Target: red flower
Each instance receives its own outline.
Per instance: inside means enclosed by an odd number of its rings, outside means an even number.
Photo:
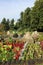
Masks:
[[[16,55],[15,58],[17,61],[19,57]]]
[[[18,51],[17,54],[18,58],[20,55],[20,51]]]
[[[40,44],[43,51],[43,41],[40,42]]]

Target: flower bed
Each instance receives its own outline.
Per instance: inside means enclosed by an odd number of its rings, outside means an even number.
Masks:
[[[22,43],[13,43],[9,44],[11,43],[6,43],[6,45],[4,45],[0,43],[0,61],[6,61],[14,59],[17,60],[21,60],[25,61],[26,59],[26,61],[30,59],[38,59],[43,58],[43,46],[42,48],[43,42],[42,42],[39,44],[29,43],[31,44],[27,43],[24,44],[22,41]]]
[[[24,65],[25,62],[25,65],[28,65],[29,64],[30,65],[31,64],[38,63],[36,62],[38,60],[40,62],[41,61],[42,62],[43,61],[43,38],[41,38],[41,36],[39,36],[39,34],[37,34],[37,32],[35,32],[34,34],[32,33],[31,35],[28,33],[24,35],[24,37],[22,38],[23,39],[23,41],[20,40],[20,41],[13,42],[13,39],[11,38],[7,41],[3,43],[3,42],[0,42],[0,63],[4,64],[5,63],[5,65],[6,65],[6,63],[8,64],[9,63],[9,65],[14,63],[15,65],[18,64],[18,65],[21,65],[21,63],[23,63],[23,65]],[[29,63],[31,63],[29,64]],[[41,39],[42,39],[42,40]],[[24,42],[23,42],[24,41]]]
[[[0,61],[6,61],[14,59],[18,60],[17,59],[19,58],[22,48],[23,50],[24,43],[22,42],[20,43],[6,43],[5,45],[1,43],[0,44]]]

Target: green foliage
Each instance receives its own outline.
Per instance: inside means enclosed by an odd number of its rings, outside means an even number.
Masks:
[[[0,45],[0,61],[5,61],[12,60],[13,56],[13,53],[11,49],[8,50],[6,49],[10,47],[6,46],[4,47]]]
[[[43,35],[40,35],[38,41],[43,41]]]
[[[10,36],[8,42],[12,43],[13,41],[13,40]]]
[[[30,43],[32,44],[27,44],[27,45],[23,53],[21,58],[23,59],[21,60],[26,60],[33,59],[37,59],[41,58],[42,52],[40,45],[38,44]]]
[[[7,19],[3,18],[1,24],[0,25],[3,25],[3,28],[1,28],[5,31],[9,30],[10,28],[9,23],[9,19],[5,20]]]
[[[14,30],[14,19],[12,19],[10,23],[10,29],[13,30]]]
[[[34,3],[34,6],[30,9],[29,7],[24,12],[21,12],[21,14],[20,14],[20,19],[18,21],[16,26],[18,27],[19,30],[24,30],[24,29],[28,29],[29,31],[34,31],[37,30],[37,31],[43,31],[43,0],[36,0],[36,2]],[[29,29],[28,28],[29,28]]]
[[[6,21],[6,18],[3,18],[0,24],[0,27],[1,25],[0,31],[4,30],[2,31],[14,30],[14,20],[13,18],[10,22],[8,18]]]

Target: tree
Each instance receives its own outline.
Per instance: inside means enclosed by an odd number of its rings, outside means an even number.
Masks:
[[[3,24],[7,23],[6,22],[6,18],[3,18],[1,22]]]
[[[7,32],[10,28],[10,24],[9,26],[10,22],[9,19],[7,19],[6,24],[6,30]]]
[[[3,18],[1,23],[3,26],[3,30],[6,31],[6,18]]]
[[[43,30],[43,0],[36,0],[34,7],[32,9],[30,15],[31,13],[31,29],[41,31]]]
[[[25,10],[24,15],[24,19],[23,17],[24,21],[23,20],[25,27],[28,27],[26,28],[30,27],[30,19],[31,21],[30,13],[31,9],[29,7]]]
[[[12,19],[10,23],[10,29],[13,30],[14,30],[14,19]]]
[[[39,31],[43,31],[43,0],[40,0],[40,11],[39,9],[40,15],[40,22],[38,28]]]
[[[18,27],[18,30],[20,27],[20,30],[27,28],[29,28],[30,24],[31,16],[30,18],[30,13],[31,9],[29,7],[23,12],[21,12],[20,16],[20,20],[19,18],[16,26]]]
[[[0,23],[0,31],[1,31],[5,30],[2,28],[4,27],[3,24]]]
[[[3,18],[1,24],[3,26],[3,30],[6,31],[8,31],[10,28],[9,24],[10,22],[8,18],[6,21],[6,18]]]

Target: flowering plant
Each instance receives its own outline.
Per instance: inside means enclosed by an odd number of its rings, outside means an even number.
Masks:
[[[14,59],[18,60],[22,49],[23,49],[24,43],[16,43],[12,46],[15,47],[13,49],[14,55],[13,59]]]
[[[23,50],[24,43],[23,42],[19,43],[12,43],[12,44],[8,42],[9,43],[4,44],[6,45],[0,44],[0,61],[5,61],[12,60],[13,59],[18,60],[21,53],[22,48]]]
[[[32,44],[27,44],[27,45],[21,57],[21,60],[26,60],[33,59],[37,59],[42,58],[43,54],[43,50],[42,52],[41,47],[39,44],[30,43]]]

